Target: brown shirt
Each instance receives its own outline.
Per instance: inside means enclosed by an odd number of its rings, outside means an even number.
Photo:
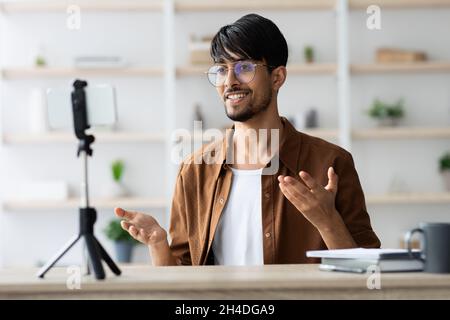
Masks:
[[[364,196],[351,154],[340,147],[320,139],[297,131],[285,118],[281,118],[284,126],[283,140],[280,147],[278,173],[271,175],[262,175],[262,227],[264,264],[301,263],[318,263],[317,259],[306,258],[306,251],[313,250],[327,249],[318,231],[290,202],[283,194],[278,185],[277,175],[288,175],[300,180],[298,172],[302,170],[307,172],[324,187],[328,182],[327,169],[332,165],[339,178],[335,205],[354,240],[359,247],[379,247],[381,243],[372,229],[366,208]],[[229,150],[229,134],[228,137],[203,147],[192,155],[181,165],[177,178],[172,205],[169,234],[172,240],[170,246],[178,264],[189,265],[202,265],[211,263],[213,238],[221,215],[229,196],[232,178],[232,172],[226,160],[226,154]]]

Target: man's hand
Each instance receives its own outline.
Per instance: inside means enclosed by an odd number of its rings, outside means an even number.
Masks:
[[[158,223],[152,216],[145,214],[131,211],[127,211],[121,208],[115,208],[115,214],[120,218],[125,219],[121,221],[121,225],[124,230],[128,231],[131,236],[135,239],[149,246],[152,246],[160,244],[167,240],[167,233]]]
[[[286,197],[319,231],[330,227],[338,214],[335,205],[335,199],[338,187],[338,177],[331,166],[328,170],[328,184],[324,187],[318,184],[309,174],[304,171],[300,171],[299,174],[300,178],[305,182],[306,186],[299,181],[291,177],[281,175],[278,177],[280,189]]]

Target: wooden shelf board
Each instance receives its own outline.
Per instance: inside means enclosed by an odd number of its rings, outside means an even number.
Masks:
[[[282,0],[284,1],[250,0],[243,1],[237,0],[230,0],[226,1],[214,0],[207,1],[203,0],[189,0],[187,1],[175,1],[175,10],[180,12],[197,11],[234,10],[238,10],[242,11],[247,10],[323,10],[332,10],[335,6],[335,0]]]
[[[102,1],[96,0],[86,1],[88,0],[80,1],[78,0],[67,3],[63,1],[25,1],[9,2],[0,4],[1,11],[8,13],[44,12],[60,12],[66,14],[67,7],[72,4],[78,5],[82,11],[106,12],[110,11],[117,12],[126,12],[157,11],[162,11],[163,7],[163,2],[158,0],[146,1],[127,0],[127,1],[114,0]]]
[[[129,197],[124,198],[110,199],[103,198],[105,199],[92,199],[90,204],[98,209],[102,208],[107,209],[116,207],[133,208],[166,208],[167,204],[166,200],[162,198]],[[77,209],[80,205],[80,200],[77,198],[71,198],[64,201],[50,201],[16,200],[6,201],[2,204],[5,210],[42,210],[46,209],[50,210],[61,209]]]
[[[349,0],[349,5],[350,9],[367,9],[367,7],[373,4],[377,5],[382,9],[397,9],[420,8],[438,8],[450,6],[450,0],[377,0],[376,2],[368,0]]]
[[[415,63],[392,63],[376,64],[378,63],[370,64],[352,64],[350,68],[353,74],[383,73],[398,73],[437,72],[450,72],[450,62],[417,62]]]
[[[36,134],[3,134],[3,142],[7,144],[24,144],[47,143],[76,143],[77,140],[73,133],[66,132],[54,132],[56,133]],[[95,132],[96,142],[103,143],[157,143],[164,142],[165,138],[164,135],[158,134],[141,133],[119,132]]]
[[[52,77],[66,77],[89,76],[102,76],[106,77],[111,76],[125,77],[130,76],[163,76],[163,69],[154,67],[135,67],[131,68],[129,67],[107,68],[75,68],[69,67],[65,68],[43,67],[41,68],[6,68],[2,70],[2,76],[6,79],[35,78]]]
[[[396,194],[374,195],[369,195],[366,200],[367,204],[375,205],[376,204],[383,204],[387,205],[394,204],[450,204],[450,192],[448,193],[400,193]]]
[[[434,128],[436,127],[391,127],[389,128],[358,129],[353,130],[352,135],[354,139],[409,139],[446,138],[450,138],[450,127]]]

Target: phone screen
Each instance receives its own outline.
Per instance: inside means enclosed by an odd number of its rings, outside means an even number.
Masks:
[[[103,126],[111,126],[115,124],[117,120],[115,89],[110,85],[97,85],[85,88],[88,120],[88,122],[91,127]],[[73,117],[71,99],[71,93],[74,89],[66,88],[51,88],[47,90],[47,106],[49,125],[51,129],[57,129],[55,130],[73,128]]]

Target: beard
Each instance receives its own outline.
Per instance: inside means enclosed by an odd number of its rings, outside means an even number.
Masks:
[[[227,108],[226,102],[225,105],[224,103],[226,116],[233,121],[244,122],[249,120],[268,109],[269,106],[272,99],[272,92],[270,88],[267,88],[267,90],[261,90],[265,93],[253,101],[251,101],[245,105],[230,107],[231,111]],[[250,95],[254,92],[252,91],[249,95]]]

